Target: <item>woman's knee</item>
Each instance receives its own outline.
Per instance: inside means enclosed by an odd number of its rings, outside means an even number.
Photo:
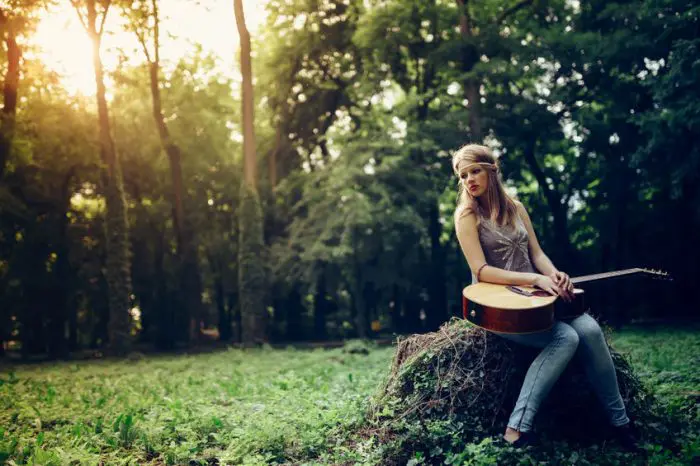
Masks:
[[[578,332],[573,328],[569,325],[559,322],[556,331],[556,337],[560,344],[558,345],[568,347],[571,351],[575,351],[578,346],[580,338]]]
[[[581,340],[588,342],[599,340],[604,340],[603,332],[596,320],[587,314],[585,314],[571,322],[571,326],[576,332]]]

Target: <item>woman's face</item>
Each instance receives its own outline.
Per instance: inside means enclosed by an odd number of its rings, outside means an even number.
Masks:
[[[477,198],[486,192],[489,179],[487,169],[476,163],[472,163],[465,161],[463,161],[458,164],[458,172],[460,180],[463,183],[464,187],[472,197]]]

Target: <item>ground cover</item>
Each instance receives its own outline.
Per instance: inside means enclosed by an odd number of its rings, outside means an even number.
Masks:
[[[232,350],[192,356],[161,356],[132,361],[97,361],[45,364],[14,368],[4,373],[0,385],[0,460],[32,464],[115,464],[186,464],[191,460],[206,462],[264,464],[316,456],[327,448],[326,439],[332,433],[360,420],[366,400],[380,382],[391,356],[392,348],[371,350],[368,355],[337,350]]]
[[[390,347],[364,347],[355,343],[344,349],[322,350],[230,350],[207,354],[151,357],[119,361],[100,360],[4,367],[0,380],[0,463],[62,465],[71,464],[306,464],[373,463],[377,446],[369,437],[356,435],[364,429],[368,404],[388,373],[394,349]],[[700,449],[696,428],[700,425],[697,406],[700,378],[696,369],[700,360],[700,331],[689,329],[624,330],[611,335],[613,345],[630,359],[639,376],[658,397],[664,410],[681,420],[682,449],[670,453],[657,445],[645,445],[648,465],[691,462]],[[495,437],[478,442],[450,455],[455,464],[484,464],[508,457],[530,464],[542,461],[542,454],[532,450],[516,454],[498,445]],[[630,464],[631,458],[613,445],[579,450],[556,444],[557,457],[568,464]],[[415,464],[431,462],[426,453],[416,452],[411,461]]]

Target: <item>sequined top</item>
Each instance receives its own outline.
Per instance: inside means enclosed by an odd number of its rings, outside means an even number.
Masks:
[[[478,229],[479,239],[488,265],[511,271],[522,272],[536,272],[532,264],[529,253],[529,240],[527,231],[519,215],[516,219],[514,227],[508,226],[499,226],[488,217],[485,217],[481,208],[477,205],[476,214],[479,218]],[[472,282],[477,283],[476,276],[472,274]]]

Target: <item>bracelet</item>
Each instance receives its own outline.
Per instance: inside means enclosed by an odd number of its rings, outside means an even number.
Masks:
[[[487,266],[488,264],[485,263],[481,266],[480,266],[478,270],[476,275],[477,281],[478,282],[482,281],[480,279],[481,270],[482,272],[483,268]]]

